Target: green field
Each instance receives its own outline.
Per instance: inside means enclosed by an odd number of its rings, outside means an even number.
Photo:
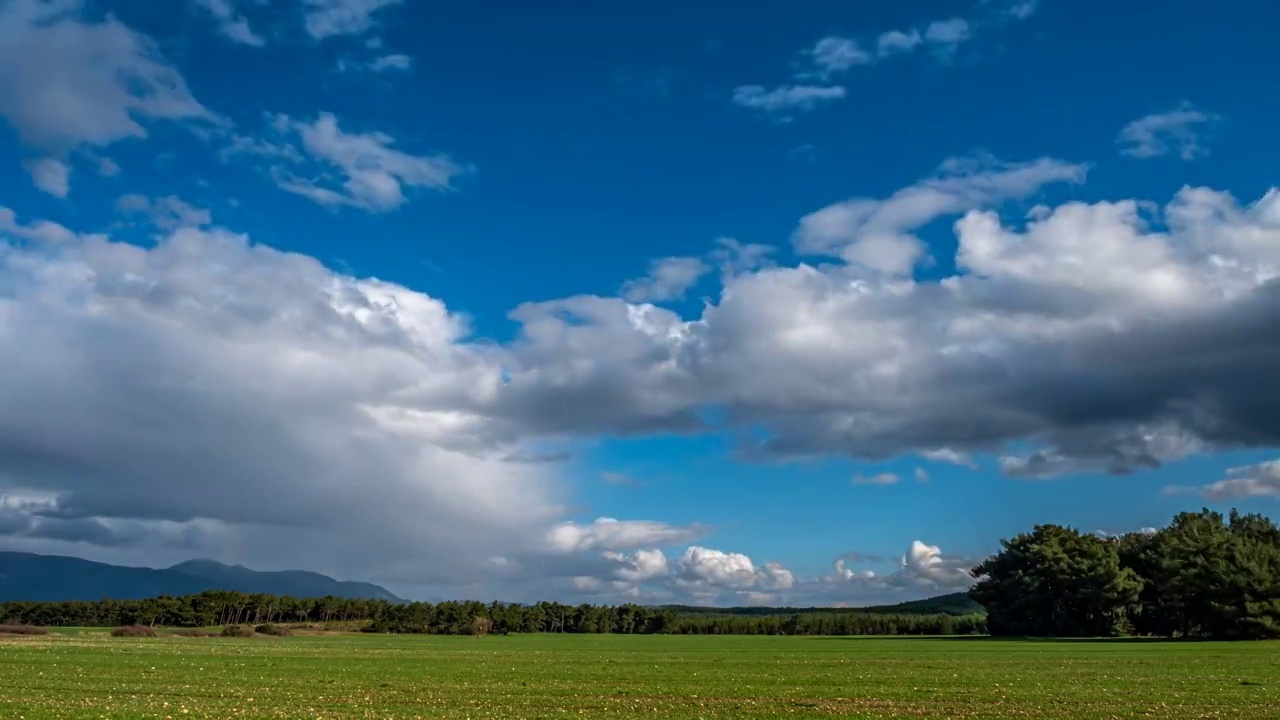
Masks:
[[[1280,643],[1188,643],[1124,641],[1004,641],[979,638],[872,638],[530,635],[488,638],[336,635],[320,637],[234,639],[212,638],[115,639],[102,630],[0,640],[0,718],[34,720],[48,718],[583,718],[901,717],[922,718],[1280,718]]]

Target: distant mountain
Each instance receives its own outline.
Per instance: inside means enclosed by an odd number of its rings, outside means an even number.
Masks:
[[[405,602],[384,588],[370,583],[340,581],[317,573],[301,571],[260,572],[238,565],[230,566],[210,560],[191,560],[166,569],[126,567],[94,562],[78,558],[0,551],[0,601],[15,600],[44,601],[118,599],[139,599],[165,595],[179,596],[217,589],[311,598],[331,595],[336,597],[387,600],[391,602]]]
[[[803,608],[781,607],[735,607],[729,608],[675,605],[661,606],[677,610],[683,615],[742,616],[772,616],[806,614],[825,614],[855,612],[878,614],[922,615],[943,614],[957,616],[977,614],[985,614],[985,608],[968,597],[967,593],[954,593],[935,597],[896,604],[850,608],[844,607],[813,607]]]

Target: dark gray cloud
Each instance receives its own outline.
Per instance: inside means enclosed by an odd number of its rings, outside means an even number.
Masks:
[[[1280,439],[1280,402],[1256,390],[1280,379],[1280,192],[1245,207],[1223,193],[1187,188],[1159,214],[1168,231],[1150,230],[1136,201],[1037,208],[1024,228],[1008,228],[991,212],[969,212],[956,224],[962,273],[939,282],[918,282],[873,274],[848,266],[767,268],[729,278],[719,301],[692,322],[662,309],[603,298],[580,298],[527,306],[515,315],[526,331],[509,349],[518,364],[492,412],[518,423],[522,432],[585,433],[766,429],[741,447],[745,456],[763,458],[839,455],[874,460],[909,454],[967,462],[964,453],[1002,453],[1002,468],[1011,475],[1034,477],[1084,471],[1135,472],[1204,450],[1272,446]],[[1021,183],[981,178],[983,188]],[[535,407],[555,408],[542,418]]]

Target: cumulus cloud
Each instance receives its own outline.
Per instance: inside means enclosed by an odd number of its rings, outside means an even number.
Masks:
[[[33,184],[41,191],[58,198],[66,198],[70,191],[70,167],[65,161],[50,157],[46,157],[26,162],[26,167],[32,179]]]
[[[712,269],[698,257],[667,257],[652,262],[646,277],[626,282],[621,289],[621,296],[629,302],[662,302],[680,299],[705,275]]]
[[[1028,163],[1002,163],[989,158],[949,160],[935,175],[883,199],[856,198],[827,206],[802,218],[793,238],[798,251],[809,254],[833,255],[875,271],[896,275],[908,274],[924,256],[926,246],[913,232],[936,219],[1029,196],[1050,183],[1082,183],[1086,172],[1085,166],[1047,158]]]
[[[60,196],[67,195],[68,173],[64,159],[69,152],[84,147],[102,147],[123,139],[147,136],[147,124],[156,121],[215,121],[215,117],[193,97],[180,73],[165,59],[151,39],[128,28],[110,14],[98,23],[82,17],[80,0],[12,0],[0,7],[0,66],[9,69],[0,75],[0,115],[11,125],[24,145],[46,155],[31,166],[34,181],[45,191]]]
[[[1176,487],[1166,488],[1166,493],[1175,494],[1189,491],[1200,493],[1205,499],[1216,502],[1265,497],[1280,497],[1280,459],[1228,469],[1224,478],[1199,488],[1190,488]]]
[[[770,115],[775,115],[784,120],[789,118],[795,114],[812,110],[823,104],[842,99],[847,95],[843,86],[797,85],[791,84],[768,89],[760,85],[747,85],[738,87],[734,90],[732,98],[735,104]]]
[[[403,0],[304,0],[305,14],[305,27],[310,36],[318,40],[336,36],[363,34],[371,29],[375,22],[375,14],[387,8],[400,4]]]
[[[1273,446],[1280,438],[1280,407],[1249,389],[1274,376],[1272,327],[1280,304],[1280,190],[1244,206],[1225,193],[1187,187],[1156,215],[1159,229],[1150,228],[1146,203],[1128,200],[1034,208],[1024,223],[1009,225],[995,212],[971,207],[1030,192],[1048,179],[1075,180],[1084,169],[1055,161],[1041,161],[922,184],[826,226],[829,230],[802,238],[801,247],[838,252],[872,228],[892,236],[946,212],[958,213],[956,273],[939,281],[869,275],[857,265],[766,267],[728,279],[720,298],[692,321],[663,309],[606,298],[582,297],[523,306],[512,316],[524,326],[511,347],[511,376],[498,397],[507,418],[524,432],[603,433],[765,429],[742,435],[745,456],[796,457],[839,455],[871,460],[924,453],[958,462],[975,453],[1000,453],[1004,471],[1023,478],[1089,471],[1132,473],[1209,448]],[[715,421],[699,411],[707,406],[723,410]]]
[[[373,578],[402,577],[420,583],[439,576],[460,583],[481,574],[482,559],[538,544],[559,511],[553,480],[540,465],[505,462],[489,441],[485,418],[461,409],[496,391],[502,370],[486,348],[467,345],[467,322],[433,298],[390,283],[335,274],[311,258],[272,250],[221,229],[180,228],[146,248],[97,236],[77,236],[49,225],[19,225],[8,210],[0,214],[0,349],[7,367],[0,380],[0,493],[52,497],[42,508],[25,513],[45,539],[94,526],[152,535],[149,558],[176,527],[191,532],[200,552],[268,567],[299,566]]]
[[[899,601],[904,597],[917,597],[963,591],[974,583],[967,570],[974,564],[971,560],[947,555],[937,546],[917,540],[912,542],[890,571],[880,573],[870,569],[856,569],[856,565],[869,562],[878,562],[880,558],[863,556],[857,553],[848,553],[835,560],[833,572],[817,578],[797,582],[793,592],[815,603],[845,605],[856,605]]]
[[[194,0],[195,4],[207,12],[218,22],[220,32],[226,37],[234,42],[255,47],[265,46],[265,40],[253,30],[247,18],[238,12],[233,0]]]
[[[547,534],[547,542],[554,549],[561,552],[578,553],[596,551],[617,551],[649,546],[661,546],[685,543],[705,535],[708,530],[699,526],[678,527],[655,521],[624,521],[611,518],[600,518],[586,525],[566,521],[557,525]]]
[[[613,551],[604,552],[604,558],[620,564],[614,571],[614,575],[624,581],[635,583],[666,577],[669,573],[669,566],[667,558],[661,550],[654,549],[650,550],[639,550],[629,555]]]
[[[395,149],[395,138],[383,132],[348,133],[341,128],[335,114],[321,112],[314,121],[299,121],[284,115],[274,117],[270,126],[276,137],[267,140],[238,135],[223,151],[224,158],[250,154],[271,162],[270,172],[279,187],[326,206],[351,206],[370,212],[388,212],[407,202],[406,190],[423,188],[444,191],[452,189],[454,179],[472,170],[445,155],[414,155]],[[300,147],[291,142],[295,137]]]
[[[758,567],[747,555],[711,549],[695,545],[688,548],[677,562],[677,583],[689,587],[715,592],[721,590],[749,590],[753,589],[780,590],[791,588],[795,583],[794,575],[785,567],[777,563],[767,563]]]
[[[10,208],[0,207],[0,237],[5,237],[13,241],[24,241],[37,244],[56,245],[73,242],[78,239],[77,234],[57,223],[41,220],[26,224],[18,222],[16,214]]]
[[[1167,112],[1151,114],[1130,122],[1119,132],[1118,141],[1121,154],[1142,159],[1175,154],[1183,160],[1189,161],[1207,155],[1209,151],[1205,145],[1205,136],[1216,120],[1216,116],[1197,109],[1189,103],[1184,102],[1177,107]]]

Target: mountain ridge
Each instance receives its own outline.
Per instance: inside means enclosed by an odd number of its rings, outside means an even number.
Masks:
[[[106,564],[69,556],[0,551],[0,601],[92,601],[106,598],[122,600],[141,599],[163,595],[181,596],[212,590],[223,590],[303,597],[330,596],[357,599],[382,599],[397,603],[406,602],[381,586],[364,582],[340,581],[319,573],[298,570],[276,571],[256,571],[240,565],[227,565],[210,559],[192,559],[167,568],[134,567]]]

